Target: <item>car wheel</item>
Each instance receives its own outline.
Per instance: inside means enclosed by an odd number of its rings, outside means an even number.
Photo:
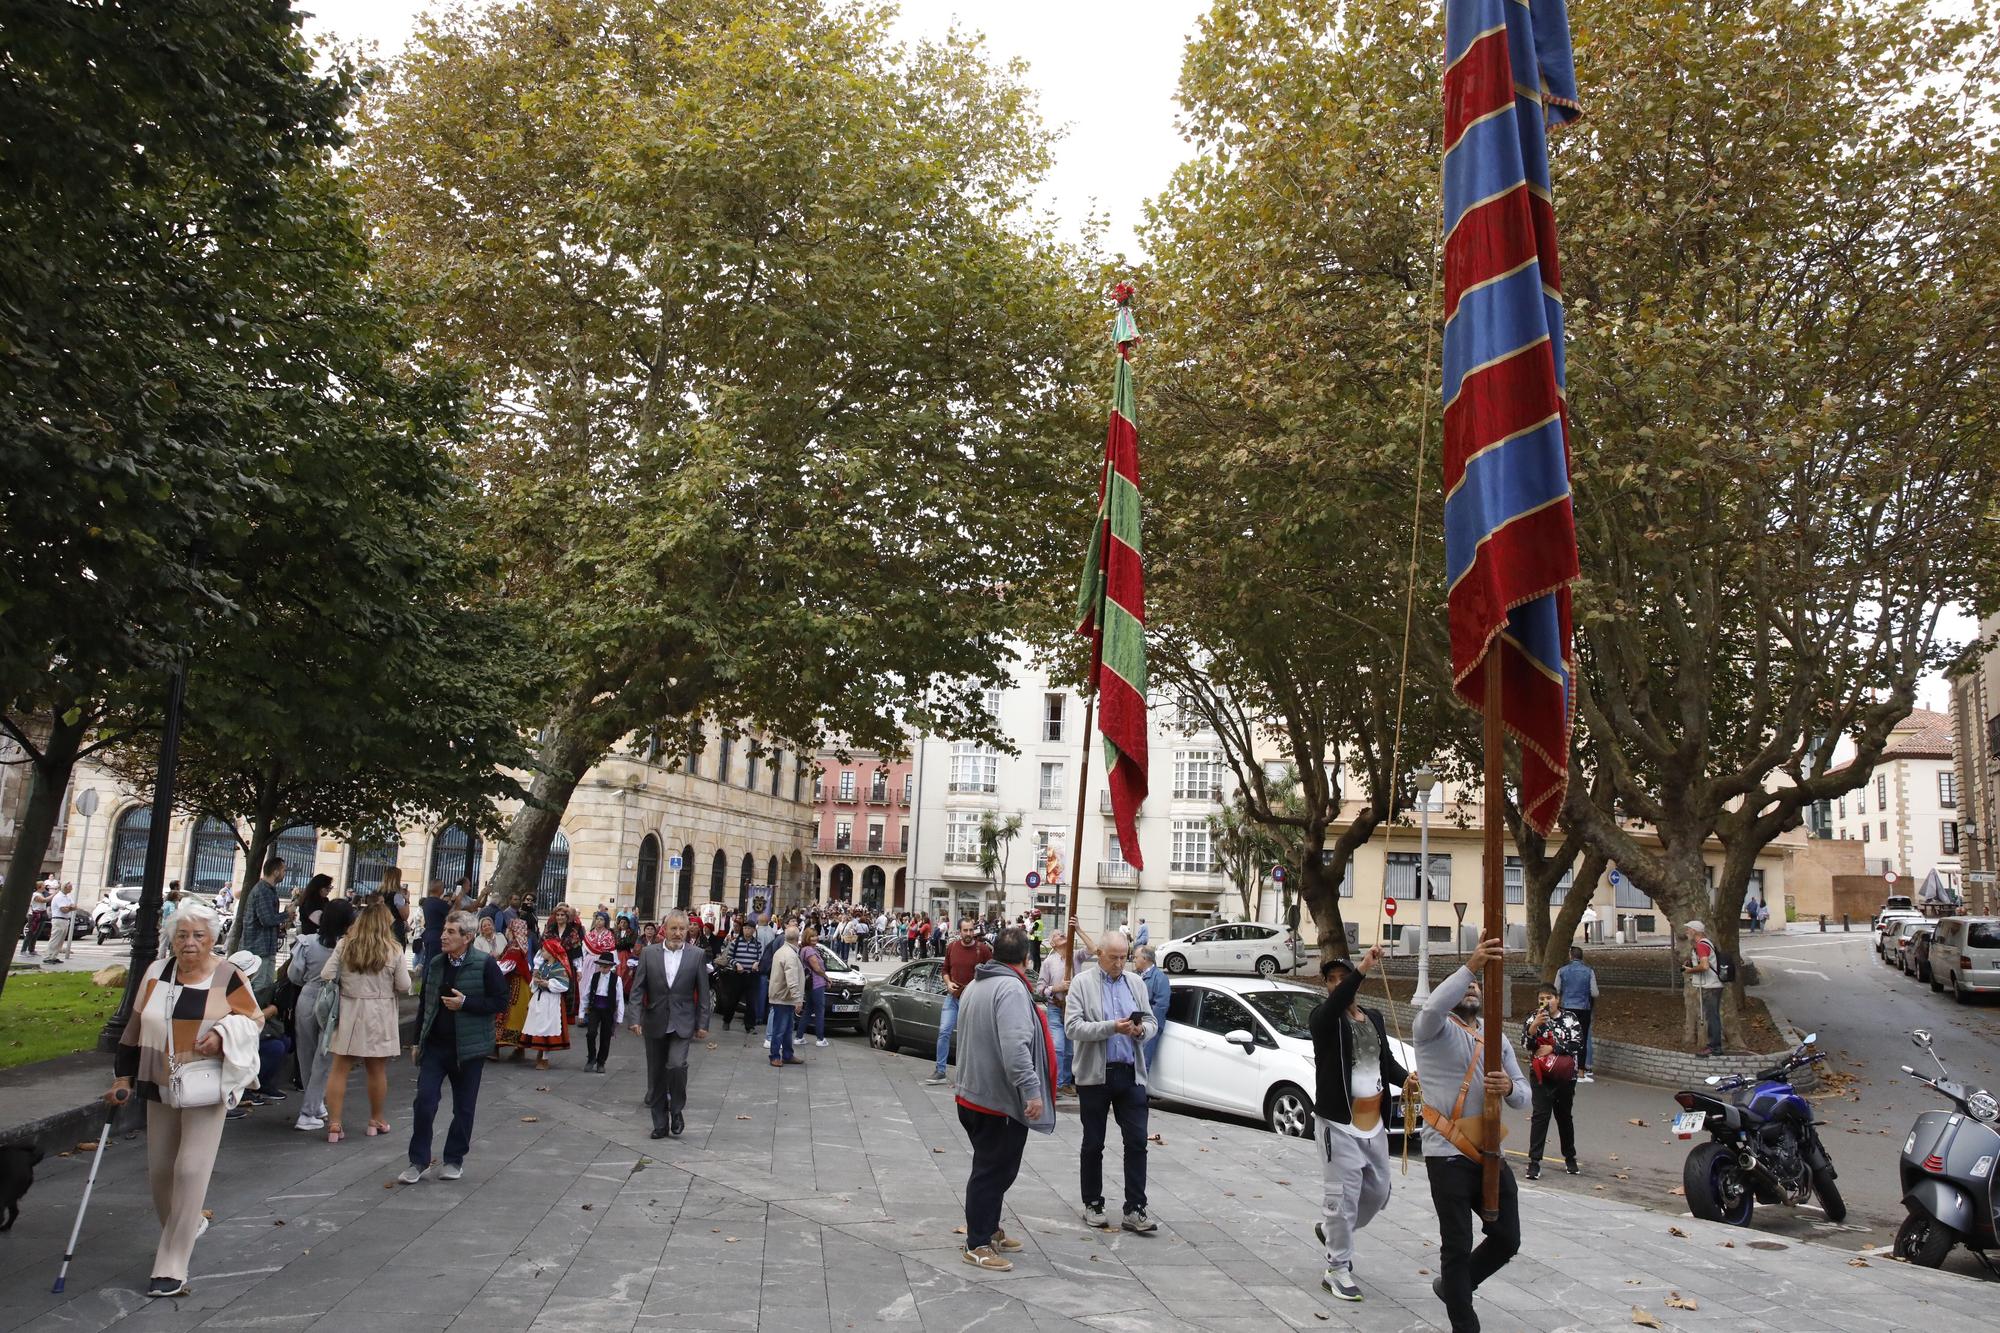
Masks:
[[[1970,1005],[1972,997],[1963,989],[1954,973],[1951,984],[1954,998],[1960,1005]]]
[[[1171,953],[1163,960],[1162,964],[1169,973],[1175,975],[1184,974],[1188,969],[1188,965],[1184,956],[1179,953]]]
[[[1255,970],[1258,975],[1267,979],[1276,976],[1279,970],[1279,965],[1276,957],[1264,956],[1258,959],[1255,966]]]
[[[1292,1084],[1279,1084],[1267,1098],[1266,1111],[1267,1124],[1273,1133],[1289,1137],[1312,1138],[1313,1107],[1310,1099],[1304,1091]]]
[[[879,1011],[869,1016],[867,1027],[869,1043],[872,1048],[879,1051],[892,1052],[896,1051],[896,1044],[890,1020],[886,1013]]]

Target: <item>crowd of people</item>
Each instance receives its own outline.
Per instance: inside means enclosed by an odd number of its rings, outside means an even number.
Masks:
[[[1041,919],[961,918],[948,936],[925,913],[870,913],[838,904],[771,914],[672,912],[655,924],[602,904],[588,920],[564,902],[538,920],[532,899],[482,901],[468,880],[409,902],[393,869],[373,891],[340,898],[323,875],[286,897],[283,860],[274,856],[244,898],[239,950],[223,958],[218,913],[194,896],[176,902],[163,930],[167,956],[149,971],[117,1054],[110,1100],[146,1102],[150,1180],[160,1227],[150,1294],[181,1295],[224,1123],[288,1099],[286,1072],[301,1101],[294,1127],[344,1141],[349,1077],[359,1065],[368,1102],[365,1136],[390,1134],[387,1062],[407,1055],[419,1069],[402,1183],[458,1179],[472,1145],[482,1075],[496,1057],[548,1066],[583,1026],[584,1073],[602,1073],[621,1026],[642,1043],[653,1138],[684,1132],[692,1054],[715,1023],[764,1033],[763,1051],[774,1070],[804,1063],[807,1040],[822,1045],[829,957],[940,955],[947,992],[930,1084],[950,1085],[973,1158],[965,1194],[965,1262],[1003,1272],[1023,1245],[1001,1222],[1030,1132],[1053,1133],[1059,1097],[1078,1102],[1078,1209],[1086,1225],[1152,1235],[1147,1186],[1149,1083],[1171,990],[1141,923],[1137,943],[1124,928],[1043,950]],[[1500,946],[1488,940],[1433,991],[1413,1022],[1415,1070],[1403,1068],[1378,1013],[1359,1004],[1359,988],[1383,957],[1379,948],[1321,965],[1326,1000],[1314,1012],[1316,1139],[1323,1170],[1323,1289],[1344,1300],[1363,1298],[1353,1274],[1357,1236],[1389,1201],[1389,1090],[1415,1103],[1426,1085],[1441,1094],[1422,1106],[1422,1147],[1442,1244],[1435,1289],[1458,1333],[1478,1329],[1472,1294],[1517,1251],[1520,1230],[1512,1173],[1503,1165],[1499,1214],[1479,1217],[1485,1098],[1533,1108],[1527,1177],[1538,1178],[1552,1119],[1567,1171],[1576,1172],[1574,1087],[1590,1078],[1590,1015],[1599,987],[1577,949],[1521,1028],[1527,1076],[1509,1043],[1499,1073],[1483,1074],[1479,972]],[[1102,1162],[1113,1123],[1121,1141],[1119,1194],[1108,1194]],[[435,1123],[447,1085],[454,1105],[441,1149],[433,1150]],[[399,1005],[414,993],[418,1012],[408,1042]],[[1696,938],[1689,965],[1698,974],[1709,956]]]

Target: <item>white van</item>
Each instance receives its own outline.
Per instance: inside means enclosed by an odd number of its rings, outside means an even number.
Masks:
[[[1937,921],[1930,954],[1934,978],[1940,986],[1951,991],[1960,1003],[1969,1003],[1973,995],[2000,992],[2000,917],[1986,916],[1974,917],[1956,916]]]

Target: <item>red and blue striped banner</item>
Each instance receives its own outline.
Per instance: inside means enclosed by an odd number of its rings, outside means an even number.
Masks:
[[[1563,307],[1546,145],[1548,129],[1580,114],[1564,0],[1447,0],[1444,93],[1444,423],[1446,555],[1454,684],[1462,698],[1483,707],[1488,669],[1499,668],[1502,723],[1522,750],[1521,808],[1526,819],[1544,834],[1552,829],[1565,796],[1572,706],[1573,659],[1570,585],[1578,574],[1564,395]]]

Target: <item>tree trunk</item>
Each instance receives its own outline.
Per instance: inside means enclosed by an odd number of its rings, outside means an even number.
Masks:
[[[1606,858],[1593,850],[1584,853],[1580,860],[1580,869],[1573,882],[1577,886],[1568,894],[1551,927],[1546,928],[1538,966],[1544,982],[1553,982],[1556,973],[1567,959],[1568,952],[1584,912],[1589,908],[1595,887],[1607,864]],[[1541,912],[1530,911],[1530,937],[1532,942],[1534,931],[1533,922],[1539,917],[1546,918],[1546,903],[1550,890],[1545,888]],[[1580,892],[1580,886],[1590,886]]]
[[[16,847],[6,869],[4,890],[0,890],[0,990],[3,986],[23,933],[34,884],[49,846],[61,809],[61,804],[85,734],[86,722],[66,724],[59,713],[39,758],[30,761],[31,783],[28,799],[17,832]]]
[[[276,816],[279,784],[276,778],[267,773],[261,778],[256,809],[251,817],[250,835],[245,847],[245,870],[237,892],[236,906],[224,946],[225,955],[235,953],[241,946],[241,938],[246,916],[244,908],[252,887],[262,877],[264,860],[275,837],[273,826]]]
[[[1345,866],[1328,867],[1317,851],[1324,844],[1325,827],[1308,830],[1305,853],[1298,868],[1301,901],[1314,922],[1317,935],[1317,947],[1322,960],[1331,957],[1347,958],[1350,952],[1339,900],[1339,886]]]
[[[513,903],[524,893],[532,896],[539,888],[546,857],[563,814],[583,773],[606,752],[600,745],[572,737],[557,724],[550,727],[551,734],[538,753],[539,770],[530,786],[528,802],[513,816],[502,839],[500,855],[489,889],[500,901]],[[622,847],[616,855],[622,859]]]

